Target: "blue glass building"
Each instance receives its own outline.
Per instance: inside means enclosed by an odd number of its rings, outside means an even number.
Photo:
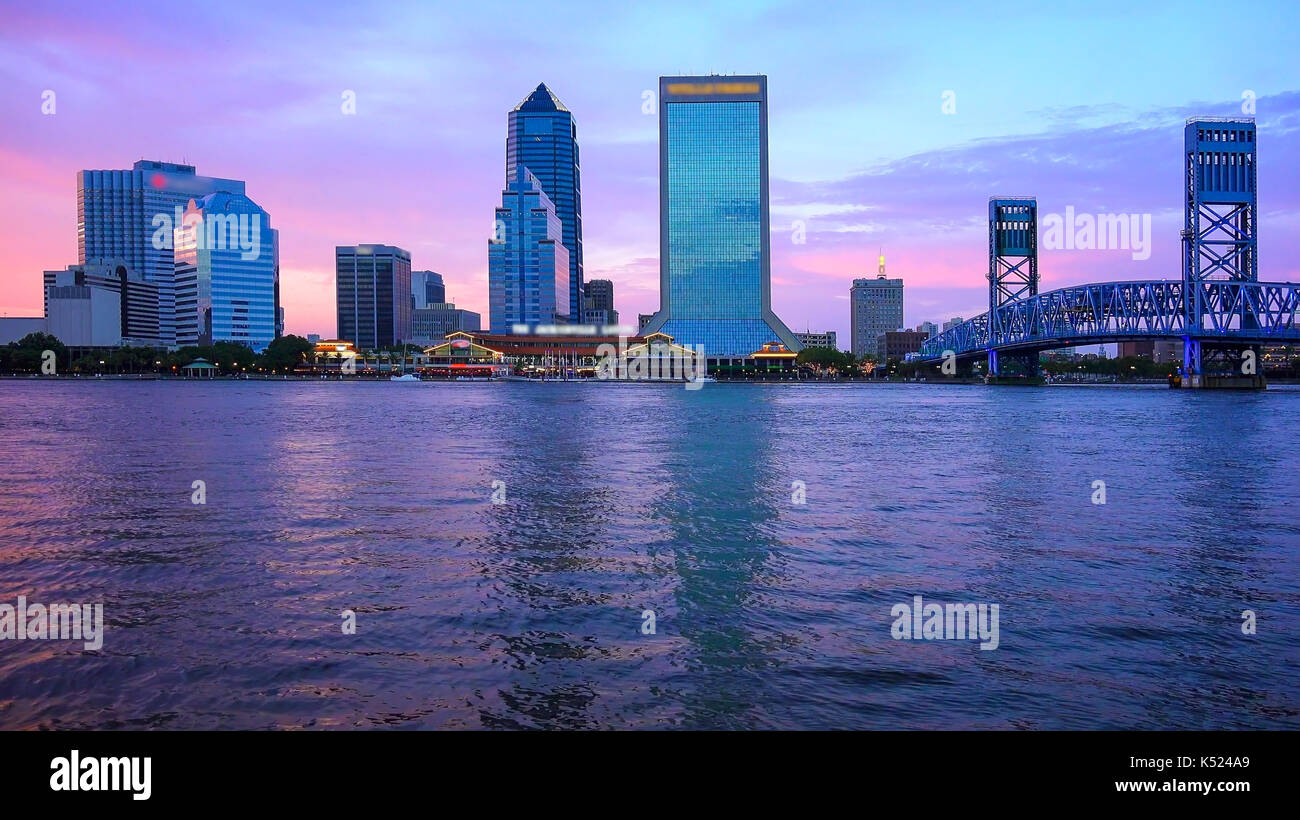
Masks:
[[[506,152],[506,178],[508,184],[514,177],[517,166],[523,165],[531,172],[553,204],[562,225],[562,241],[569,254],[568,295],[558,314],[570,316],[572,322],[581,322],[583,285],[582,214],[580,160],[573,115],[543,82],[509,113]]]
[[[496,209],[496,234],[489,242],[489,297],[490,329],[491,333],[512,333],[516,324],[539,325],[556,324],[558,317],[564,314],[570,289],[570,255],[563,242],[563,228],[555,208],[536,177],[524,165],[519,165],[502,195],[502,206]]]
[[[174,262],[172,239],[178,210],[183,212],[191,200],[221,191],[242,196],[245,192],[244,181],[198,176],[195,166],[150,160],[134,162],[131,170],[82,170],[77,173],[78,212],[78,262],[83,265],[97,261],[119,260],[159,289],[159,337],[162,344],[172,347],[176,344],[175,294],[172,285]],[[154,241],[160,230],[166,242]]]
[[[661,307],[643,333],[662,332],[672,335],[678,344],[702,345],[707,358],[747,357],[769,342],[780,342],[794,352],[803,347],[771,309],[766,76],[661,77],[659,90],[660,164],[660,253]]]
[[[242,343],[261,353],[276,336],[278,321],[278,233],[271,228],[268,214],[247,196],[220,191],[189,202],[175,236],[173,285],[175,291],[176,345],[207,345],[222,341]]]

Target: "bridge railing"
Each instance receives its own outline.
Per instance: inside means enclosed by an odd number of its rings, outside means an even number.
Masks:
[[[1188,334],[1188,318],[1192,317],[1192,336],[1205,340],[1217,338],[1244,340],[1262,343],[1300,341],[1297,319],[1300,312],[1300,285],[1288,283],[1209,281],[1196,285],[1190,311],[1183,281],[1163,280],[1087,284],[1049,291],[1027,299],[1010,302],[997,308],[997,331],[990,340],[989,314],[983,314],[925,341],[921,349],[922,359],[938,359],[949,349],[959,355],[995,348],[1055,342],[1085,343],[1092,339],[1182,337]],[[1195,319],[1199,310],[1199,329]]]

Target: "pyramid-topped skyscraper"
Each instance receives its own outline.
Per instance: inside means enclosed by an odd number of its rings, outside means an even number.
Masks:
[[[506,184],[517,181],[517,169],[521,164],[535,178],[553,205],[562,225],[563,243],[569,252],[568,293],[567,303],[559,307],[558,312],[569,316],[571,322],[580,323],[582,319],[583,269],[580,160],[573,115],[545,84],[541,84],[509,112],[506,151]]]

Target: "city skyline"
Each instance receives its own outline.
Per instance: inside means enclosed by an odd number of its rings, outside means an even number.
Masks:
[[[164,33],[147,13],[119,16],[85,9],[71,22],[54,11],[14,9],[5,47],[19,59],[0,66],[8,81],[1,95],[13,126],[0,143],[12,170],[3,181],[5,258],[0,264],[0,314],[33,316],[41,310],[40,272],[76,263],[75,173],[85,168],[121,168],[137,159],[186,160],[205,174],[247,180],[280,229],[282,298],[289,333],[330,333],[333,247],[383,238],[447,277],[450,302],[487,314],[486,204],[499,197],[501,113],[517,101],[520,85],[558,87],[583,127],[585,277],[615,281],[622,314],[651,313],[658,307],[657,124],[643,97],[662,73],[761,72],[772,82],[772,304],[790,327],[848,332],[847,291],[852,279],[871,275],[879,246],[889,254],[892,274],[908,282],[904,326],[982,312],[986,201],[994,193],[1035,194],[1044,213],[1151,213],[1154,238],[1147,261],[1120,251],[1051,251],[1042,255],[1043,290],[1083,281],[1178,277],[1178,137],[1172,126],[1193,115],[1237,116],[1253,101],[1262,136],[1260,269],[1267,280],[1297,279],[1297,221],[1300,93],[1288,88],[1298,58],[1270,44],[1280,33],[1260,31],[1261,46],[1227,67],[1188,66],[1183,52],[1209,36],[1192,23],[1164,23],[1160,36],[1141,33],[1144,12],[1124,11],[1130,29],[1080,19],[1080,43],[1061,47],[1046,17],[1024,16],[1011,28],[1026,41],[1032,59],[1055,61],[1055,81],[1028,75],[967,77],[981,23],[972,20],[965,45],[930,36],[906,12],[885,10],[869,20],[875,37],[864,51],[850,53],[848,32],[868,22],[847,11],[834,24],[801,18],[793,5],[734,11],[749,40],[736,43],[721,23],[703,23],[686,42],[659,47],[653,34],[686,14],[668,9],[657,22],[628,11],[601,25],[617,31],[619,56],[594,41],[566,49],[545,39],[553,29],[524,13],[506,22],[513,40],[530,44],[529,54],[475,75],[496,51],[475,48],[489,29],[486,15],[452,21],[469,45],[444,32],[435,38],[454,56],[369,60],[359,44],[328,69],[319,60],[332,49],[258,51],[288,20],[271,15],[262,27],[236,30],[200,14],[198,42],[226,37],[228,54],[261,53],[260,67],[301,59],[306,69],[258,72],[284,77],[248,97],[209,88],[201,106],[183,98],[165,112],[138,107],[166,59],[115,50],[113,32]],[[368,35],[428,36],[432,21],[412,9],[397,11]],[[82,137],[107,108],[135,113],[91,145]],[[892,55],[877,84],[844,78],[873,55]],[[788,46],[816,41],[832,71],[810,69]],[[428,123],[426,95],[458,110],[453,124]],[[48,45],[55,32],[80,48],[72,53]],[[1104,61],[1084,48],[1102,30]],[[117,67],[112,84],[98,78],[104,61]],[[53,114],[41,114],[45,90],[55,91]],[[1139,58],[1124,51],[1140,40],[1146,53]],[[341,113],[350,90],[357,114]],[[1086,72],[1078,82],[1061,83],[1060,75]],[[609,71],[592,69],[611,57]]]

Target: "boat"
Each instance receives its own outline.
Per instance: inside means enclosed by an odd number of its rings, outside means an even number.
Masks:
[[[421,381],[419,377],[410,373],[397,376],[390,376],[389,380],[392,382],[417,382]]]

